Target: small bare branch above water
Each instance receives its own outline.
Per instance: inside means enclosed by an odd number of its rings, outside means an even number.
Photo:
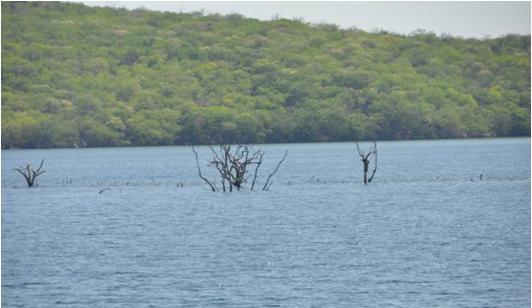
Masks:
[[[202,175],[201,169],[199,163],[198,154],[195,150],[193,145],[192,147],[192,150],[195,156],[196,163],[199,177],[206,183],[208,184],[213,192],[216,192],[217,190],[215,186],[206,178]]]
[[[111,189],[108,187],[104,188],[99,190],[99,194],[101,194],[106,191]]]
[[[271,179],[279,169],[281,165],[287,157],[288,151],[285,151],[284,155],[278,163],[276,167],[269,175],[266,182],[263,187],[263,190],[268,190],[272,183],[273,182],[270,182]]]
[[[367,153],[361,150],[359,145],[358,142],[355,142],[357,149],[359,155],[363,164],[364,180],[364,184],[372,183],[371,182],[374,177],[377,170],[377,146],[376,142],[371,146],[370,147]],[[371,162],[372,158],[374,162],[374,167],[372,172],[369,178],[368,177],[369,166]]]
[[[26,167],[15,168],[12,170],[19,172],[25,179],[29,188],[34,186],[36,182],[35,182],[37,177],[45,173],[45,170],[42,170],[42,168],[44,163],[44,159],[42,159],[40,164],[38,168],[36,170],[29,164],[26,165]]]

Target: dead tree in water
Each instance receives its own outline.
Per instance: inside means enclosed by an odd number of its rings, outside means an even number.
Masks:
[[[248,167],[252,165],[257,165],[259,168],[262,163],[263,157],[263,152],[259,150],[255,151],[247,146],[237,145],[235,150],[231,152],[231,145],[218,145],[218,149],[211,145],[208,147],[214,155],[210,165],[215,167],[220,174],[222,189],[225,192],[227,188],[231,192],[235,187],[238,191],[247,180]]]
[[[20,173],[25,179],[27,183],[28,187],[33,187],[35,183],[36,178],[46,172],[43,170],[41,170],[43,166],[44,162],[44,158],[40,164],[38,168],[35,171],[33,168],[30,164],[26,165],[26,167],[24,168],[16,168],[12,169]]]
[[[259,169],[263,162],[264,152],[260,149],[255,151],[253,148],[245,145],[236,145],[233,151],[231,145],[222,144],[217,146],[210,145],[208,146],[214,156],[208,165],[213,167],[219,172],[221,189],[224,192],[228,191],[232,192],[234,188],[239,191],[248,180],[250,167],[255,165],[253,177],[250,190],[253,190],[255,186]],[[212,191],[220,191],[215,181],[211,181],[203,176],[201,170],[199,163],[198,155],[193,146],[191,150],[195,153],[196,165],[198,170],[198,174],[203,181],[209,185]],[[269,176],[262,190],[268,190],[271,185],[271,177],[275,174],[286,157],[287,153],[285,154],[273,172]]]
[[[356,141],[356,145],[358,153],[361,158],[362,163],[363,161],[364,180],[364,184],[370,183],[373,179],[377,170],[377,149],[376,142],[371,146],[368,152],[369,153],[366,153],[360,149],[359,145]],[[370,177],[367,176],[369,170],[369,166],[372,159],[374,160],[374,168]]]

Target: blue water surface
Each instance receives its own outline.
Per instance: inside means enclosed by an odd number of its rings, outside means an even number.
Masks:
[[[2,151],[2,307],[174,307],[178,306],[277,307],[530,307],[530,138],[507,139],[378,142],[378,169],[374,181],[368,185],[362,184],[362,166],[353,143],[255,145],[266,151],[264,166],[260,168],[259,187],[287,149],[288,157],[274,178],[270,191],[214,193],[198,178],[194,157],[189,147],[161,147],[25,150]],[[26,189],[23,178],[11,169],[29,163],[36,165],[45,158],[45,174],[38,178],[38,187]],[[206,166],[210,156],[207,147],[197,147],[203,171],[212,180],[216,174]]]

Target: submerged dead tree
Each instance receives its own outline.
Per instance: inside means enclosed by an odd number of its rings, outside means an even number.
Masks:
[[[33,187],[35,183],[36,178],[46,172],[43,170],[41,170],[43,166],[44,162],[44,158],[40,164],[38,168],[36,170],[29,164],[27,164],[25,168],[15,168],[12,170],[19,172],[25,179],[27,183],[28,187]]]
[[[377,170],[377,149],[376,142],[371,146],[370,147],[368,152],[366,153],[360,149],[358,142],[356,142],[356,144],[357,150],[363,164],[364,180],[364,184],[370,183],[373,179]],[[370,177],[368,179],[368,175],[369,167],[372,158],[374,162],[374,167]]]
[[[212,159],[208,165],[216,169],[220,178],[219,182],[207,179],[202,173],[199,161],[198,154],[192,145],[192,150],[194,154],[199,177],[214,191],[232,192],[234,188],[239,191],[248,180],[250,175],[250,170],[254,168],[250,189],[252,192],[255,187],[256,182],[260,168],[263,162],[264,154],[263,150],[254,150],[251,146],[241,145],[232,146],[232,145],[221,144],[217,146],[211,145],[208,146],[213,155]],[[266,182],[261,190],[268,190],[272,183],[271,180],[273,176],[278,170],[287,155],[286,151],[284,155],[275,168],[269,175]]]

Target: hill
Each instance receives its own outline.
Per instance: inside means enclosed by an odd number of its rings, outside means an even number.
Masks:
[[[91,8],[81,4],[49,2],[2,2],[2,147],[32,148],[86,146],[156,145],[207,143],[214,139],[245,143],[440,138],[507,136],[530,136],[530,36],[511,35],[489,39],[464,39],[419,31],[407,36],[384,32],[370,33],[354,29],[346,30],[327,24],[313,25],[297,20],[275,19],[267,22],[250,19],[235,14],[224,16],[198,13],[184,14],[105,8]]]

